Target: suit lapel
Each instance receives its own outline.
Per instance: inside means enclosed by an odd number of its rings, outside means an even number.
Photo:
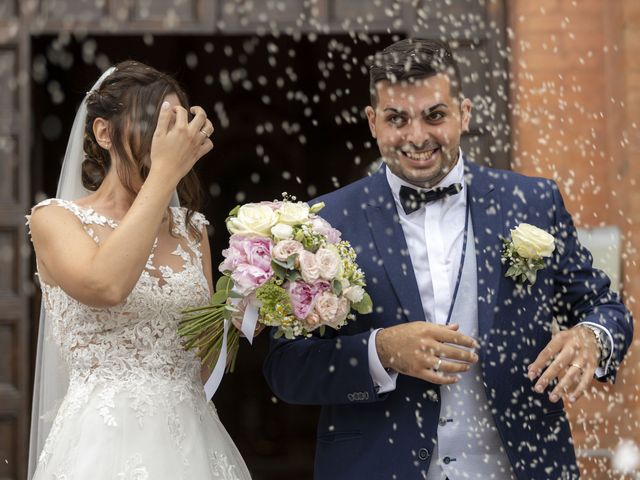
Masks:
[[[415,276],[408,250],[404,233],[400,224],[394,199],[386,178],[385,166],[372,175],[371,180],[370,198],[365,209],[369,227],[392,288],[395,293],[402,308],[405,319],[411,321],[425,320],[424,314]]]
[[[473,223],[476,252],[478,292],[478,327],[481,340],[486,340],[490,334],[495,318],[495,309],[502,273],[501,255],[502,245],[500,238],[504,231],[503,215],[492,175],[500,175],[494,171],[490,172],[466,161],[465,166],[465,177],[469,190],[471,217]]]

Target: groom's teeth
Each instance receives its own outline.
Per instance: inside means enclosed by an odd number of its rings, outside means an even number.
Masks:
[[[404,152],[406,156],[414,160],[422,161],[430,159],[437,149],[436,149],[424,152]]]

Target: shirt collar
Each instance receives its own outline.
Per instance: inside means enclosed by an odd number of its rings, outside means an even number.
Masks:
[[[453,168],[438,184],[433,186],[432,188],[439,187],[446,187],[455,183],[460,183],[462,187],[461,195],[465,192],[464,171],[464,164],[462,150],[459,148],[459,156]],[[397,204],[400,205],[400,200],[399,193],[401,186],[405,186],[419,190],[428,190],[412,184],[402,179],[396,175],[387,166],[386,171],[386,177],[394,198]]]

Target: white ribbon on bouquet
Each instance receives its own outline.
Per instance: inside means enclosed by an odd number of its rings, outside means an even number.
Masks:
[[[223,329],[223,339],[219,357],[213,370],[204,386],[205,394],[208,402],[212,399],[220,384],[224,375],[227,361],[227,336],[231,321],[225,319]],[[245,309],[241,326],[241,331],[244,335],[250,344],[252,344],[255,330],[257,325],[260,302],[252,295],[249,300]],[[236,306],[241,300],[233,297],[231,300],[233,306]]]

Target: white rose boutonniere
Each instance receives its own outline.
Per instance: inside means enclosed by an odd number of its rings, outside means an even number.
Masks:
[[[532,285],[535,283],[538,270],[544,268],[544,258],[550,257],[555,248],[555,240],[553,236],[547,232],[530,224],[522,223],[511,230],[511,240],[503,240],[504,244],[501,259],[503,263],[508,263],[509,267],[505,275],[514,279],[519,285],[523,285],[527,282]]]

